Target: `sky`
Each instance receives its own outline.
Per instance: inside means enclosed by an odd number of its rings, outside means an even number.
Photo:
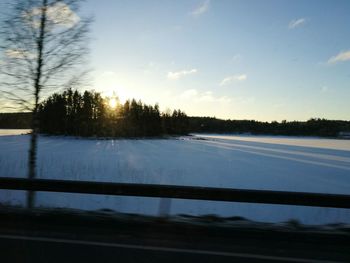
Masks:
[[[274,0],[175,0],[171,1],[167,0],[87,0],[83,7],[83,12],[94,16],[96,22],[92,23],[90,65],[93,70],[91,74],[91,88],[108,96],[115,92],[122,101],[132,97],[149,104],[159,103],[161,109],[181,109],[191,116],[208,116],[229,119],[254,119],[262,121],[305,120],[314,117],[321,118],[350,120],[350,99],[350,1],[346,0],[327,1],[321,0],[296,1]]]

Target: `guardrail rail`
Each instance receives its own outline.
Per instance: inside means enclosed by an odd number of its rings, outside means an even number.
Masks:
[[[343,208],[350,209],[350,195],[298,192],[275,191],[267,190],[256,190],[221,188],[190,186],[168,185],[123,183],[103,182],[61,180],[16,178],[0,177],[0,189],[36,191],[73,193],[106,195],[127,196],[152,197],[165,198],[188,199],[232,202],[255,203],[289,205],[322,207]]]

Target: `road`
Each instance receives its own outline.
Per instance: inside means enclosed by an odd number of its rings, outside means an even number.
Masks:
[[[32,237],[20,235],[0,235],[0,243],[3,251],[1,258],[2,262],[65,262],[69,261],[80,262],[114,262],[122,259],[122,262],[222,262],[231,262],[235,261],[254,262],[303,262],[308,263],[343,262],[336,260],[332,260],[305,258],[296,257],[292,255],[278,256],[271,254],[244,253],[213,250],[189,249],[182,247],[172,247],[156,246],[134,245],[126,243],[116,243],[66,239],[58,238]]]
[[[244,224],[239,227],[230,227],[209,223],[182,223],[156,219],[131,216],[121,216],[117,218],[104,215],[90,214],[75,214],[56,212],[39,211],[0,212],[0,245],[1,251],[0,262],[129,262],[303,262],[307,263],[342,262],[350,262],[350,241],[349,234],[340,234],[335,232],[311,231],[282,228],[265,227]]]

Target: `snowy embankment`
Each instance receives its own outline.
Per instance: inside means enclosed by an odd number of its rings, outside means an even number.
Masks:
[[[39,137],[38,172],[40,178],[162,184],[274,190],[350,194],[350,141],[342,140],[330,140],[311,138],[296,138],[245,136],[210,136],[200,135],[207,140],[196,140],[192,138],[161,140],[95,140],[58,137]],[[191,200],[172,200],[170,214],[189,214],[193,215],[214,214],[221,216],[241,216],[253,220],[267,222],[279,222],[295,219],[305,224],[350,223],[350,210],[340,209],[288,206],[199,201]],[[87,210],[93,210],[106,208],[121,212],[154,215],[159,213],[159,198],[121,197],[74,194],[38,193],[36,202],[38,206],[77,208]],[[13,177],[25,177],[26,171],[29,136],[0,136],[0,176]],[[25,192],[0,190],[0,202],[21,205],[25,203]]]
[[[17,135],[29,134],[32,131],[29,129],[0,129],[0,136]]]

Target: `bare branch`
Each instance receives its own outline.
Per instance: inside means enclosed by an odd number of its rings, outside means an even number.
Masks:
[[[3,63],[0,68],[0,91],[10,91],[22,95],[26,91],[26,93],[36,97],[28,103],[34,103],[31,107],[36,109],[42,95],[49,95],[53,90],[62,89],[80,84],[79,78],[82,78],[84,70],[81,70],[86,63],[86,55],[89,51],[86,45],[89,39],[88,35],[92,17],[82,17],[78,16],[81,0],[15,0],[6,2],[6,7],[9,9],[1,23],[0,34],[1,41],[0,48],[0,59]],[[45,93],[41,92],[45,89]]]
[[[43,95],[49,95],[50,91],[59,88],[66,88],[78,84],[80,75],[73,73],[82,71],[78,66],[82,66],[85,55],[89,52],[86,46],[91,18],[82,18],[78,16],[80,0],[9,0],[7,5],[8,9],[1,24],[0,31],[0,59],[2,64],[0,68],[1,82],[0,81],[1,102],[2,108],[29,110],[33,112],[32,129],[28,162],[28,178],[36,178],[36,168],[37,135],[39,128],[39,119],[38,115],[39,105]],[[30,209],[33,205],[34,193],[29,192],[27,201]]]

